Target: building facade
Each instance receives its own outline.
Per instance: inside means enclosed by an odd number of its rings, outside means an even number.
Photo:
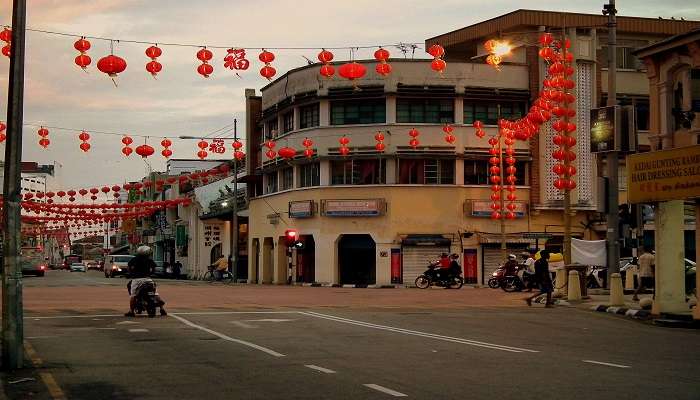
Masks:
[[[427,45],[438,43],[445,47],[448,66],[442,75],[430,70],[430,60],[391,59],[392,73],[385,77],[374,72],[374,61],[360,61],[369,71],[362,79],[321,78],[318,64],[292,70],[262,89],[261,97],[247,89],[247,173],[250,214],[248,276],[251,283],[297,283],[373,285],[411,285],[430,260],[445,252],[460,253],[467,283],[483,284],[502,260],[500,242],[506,241],[508,253],[544,246],[560,251],[563,235],[562,194],[554,188],[552,129],[547,124],[532,142],[516,142],[517,219],[506,222],[506,235],[501,234],[500,222],[489,219],[488,141],[475,137],[472,122],[482,120],[488,137],[497,133],[497,118],[515,119],[524,116],[541,89],[545,65],[538,59],[536,40],[541,31],[566,19],[575,60],[578,132],[589,132],[590,109],[603,102],[606,72],[600,65],[605,43],[600,37],[600,16],[521,10],[425,41]],[[597,178],[599,163],[589,152],[588,134],[578,134],[577,189],[572,192],[574,237],[596,239],[606,231],[600,224]],[[635,47],[667,37],[682,28],[675,22],[619,17],[618,24],[620,42]],[[643,71],[633,58],[623,59],[625,71],[619,73],[618,91],[640,109],[638,125],[642,133],[648,125],[648,92]],[[481,43],[500,35],[516,47],[498,70],[482,62]],[[266,157],[265,141],[275,141],[275,151],[287,146],[298,150],[294,158]],[[284,237],[286,229],[299,230],[302,246],[288,252]],[[442,129],[447,123],[454,128],[455,143],[446,143]],[[312,140],[313,156],[309,159],[300,152],[305,138]],[[409,143],[409,130],[418,129],[420,144],[414,148]],[[375,134],[383,134],[384,151],[377,151]],[[350,153],[344,156],[340,139],[346,137]]]

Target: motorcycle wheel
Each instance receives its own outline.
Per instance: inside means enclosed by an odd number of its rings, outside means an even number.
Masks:
[[[146,305],[146,310],[149,318],[151,318],[155,317],[156,313],[156,306],[154,302],[150,299],[149,299]]]
[[[499,287],[499,283],[497,279],[495,278],[490,278],[488,281],[488,286],[493,289],[495,289]]]
[[[429,278],[425,275],[420,275],[416,278],[415,283],[416,287],[422,289],[426,289],[430,286],[431,282]]]
[[[510,277],[503,279],[500,285],[503,291],[508,292],[513,292],[518,291],[518,286],[514,278]]]
[[[449,284],[449,288],[454,289],[459,289],[463,286],[464,282],[462,277],[454,277],[450,285]]]

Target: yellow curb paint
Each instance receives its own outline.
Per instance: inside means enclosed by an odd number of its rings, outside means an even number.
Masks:
[[[39,375],[47,388],[52,399],[57,400],[66,400],[65,395],[51,373],[47,372],[39,372]],[[29,357],[34,367],[38,368],[43,366],[43,362],[29,342],[25,340],[24,344],[25,352]]]

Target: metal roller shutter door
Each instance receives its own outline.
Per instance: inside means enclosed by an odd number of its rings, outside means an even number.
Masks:
[[[402,249],[403,284],[407,286],[414,286],[415,279],[427,269],[428,262],[434,260],[439,259],[442,253],[450,253],[450,248],[446,246],[404,246]]]
[[[485,284],[492,275],[495,270],[501,265],[504,260],[502,258],[500,246],[498,247],[483,247],[482,280],[482,284]],[[527,245],[519,246],[507,245],[507,254],[513,254],[517,255],[527,250]]]

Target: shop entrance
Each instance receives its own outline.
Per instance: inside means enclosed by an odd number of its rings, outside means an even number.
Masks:
[[[338,243],[338,266],[339,270],[340,284],[370,285],[376,283],[376,245],[370,234],[349,234],[342,235]]]
[[[302,248],[296,250],[296,282],[311,283],[315,283],[315,243],[312,235],[300,235],[300,240],[303,244]]]

